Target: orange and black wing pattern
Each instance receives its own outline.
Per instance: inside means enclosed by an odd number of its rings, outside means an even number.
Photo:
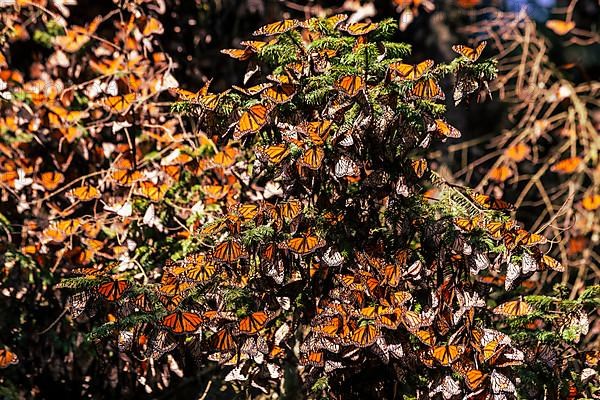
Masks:
[[[97,289],[98,293],[102,296],[109,301],[114,301],[119,300],[130,286],[129,282],[124,280],[116,280],[107,282],[100,285]]]
[[[194,333],[198,330],[204,321],[204,319],[198,314],[191,312],[177,311],[172,313],[165,316],[161,321],[161,325],[167,328],[172,332],[176,334]]]
[[[285,33],[299,26],[300,21],[293,19],[284,20],[269,24],[262,27],[253,32],[253,35],[256,36],[262,35],[263,36],[271,36]]]

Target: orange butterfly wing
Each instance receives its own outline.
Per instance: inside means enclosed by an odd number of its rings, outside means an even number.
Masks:
[[[512,317],[522,316],[527,315],[535,311],[535,308],[528,303],[519,299],[504,303],[494,308],[493,311],[494,314]]]
[[[122,280],[118,280],[114,281],[108,282],[99,286],[97,290],[99,294],[103,296],[106,300],[111,301],[115,301],[121,298],[125,292],[130,286],[129,282]]]
[[[128,111],[130,107],[136,100],[136,93],[130,93],[123,95],[113,96],[103,99],[103,104],[109,111],[117,113],[124,113]]]
[[[309,168],[313,170],[316,170],[320,168],[325,155],[323,148],[314,146],[310,148],[303,153],[302,157],[298,160],[298,164],[305,167]]]
[[[245,252],[241,244],[234,240],[230,240],[220,244],[216,246],[212,254],[214,258],[220,261],[231,263],[237,261],[237,260],[246,256]]]
[[[297,254],[301,255],[305,255],[311,253],[317,249],[325,245],[325,241],[317,236],[310,233],[307,233],[299,237],[292,238],[282,243],[280,247],[288,249]]]
[[[366,324],[353,331],[350,336],[348,340],[354,344],[360,347],[367,347],[373,344],[377,339],[380,335],[380,330],[376,325],[372,324]]]
[[[266,36],[270,36],[284,33],[299,26],[300,22],[294,19],[285,20],[269,24],[262,27],[253,32],[254,37],[255,36],[261,35]]]
[[[364,86],[364,79],[360,76],[351,75],[347,75],[340,78],[334,83],[334,87],[349,96],[352,97],[356,96],[359,92]]]
[[[196,313],[177,311],[164,317],[161,324],[176,334],[191,333],[196,332],[200,326],[204,321],[202,317]]]
[[[461,356],[465,349],[463,346],[447,345],[435,347],[431,350],[432,357],[439,362],[442,366],[448,366],[453,363]]]
[[[255,312],[241,319],[238,324],[238,332],[246,334],[254,334],[263,329],[266,324],[270,321],[270,316],[266,312],[261,311]]]
[[[17,364],[19,361],[17,355],[7,348],[6,347],[1,349],[0,350],[0,368],[4,369],[11,365]]]
[[[378,23],[360,22],[352,23],[345,26],[342,29],[347,32],[351,35],[356,36],[360,36],[365,35],[373,31],[378,28]]]
[[[266,125],[268,116],[270,109],[266,106],[262,104],[256,104],[252,106],[241,115],[234,133],[234,139],[238,140],[247,134],[259,131],[260,129]]]
[[[481,42],[474,49],[468,46],[462,45],[456,45],[452,46],[452,50],[463,56],[469,60],[469,61],[474,62],[478,60],[481,55],[487,44],[486,40]]]

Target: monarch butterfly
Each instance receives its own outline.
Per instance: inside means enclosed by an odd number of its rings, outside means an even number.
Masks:
[[[266,36],[270,36],[284,33],[297,27],[301,23],[295,19],[287,19],[281,21],[269,24],[262,27],[253,32],[253,36],[257,36],[261,35]]]
[[[504,303],[494,308],[493,311],[494,314],[512,317],[528,315],[535,311],[534,307],[528,303],[520,299]]]
[[[325,155],[323,148],[314,146],[304,151],[301,158],[298,160],[298,164],[305,167],[309,168],[313,170],[316,170],[320,168]]]
[[[175,342],[170,334],[165,330],[160,330],[149,342],[149,347],[147,352],[148,358],[158,359],[164,354],[172,350],[177,346],[177,342]]]
[[[344,262],[344,258],[339,252],[335,250],[331,247],[329,247],[325,252],[322,257],[322,260],[330,267],[337,267],[341,266]]]
[[[204,320],[201,316],[195,313],[189,312],[177,311],[164,317],[161,322],[162,326],[163,326],[171,330],[174,334],[192,333],[196,332]]]
[[[372,345],[377,339],[380,335],[380,329],[374,324],[366,324],[351,332],[348,338],[348,341],[360,347],[367,347]]]
[[[477,61],[481,55],[487,44],[487,41],[483,41],[474,48],[469,47],[465,45],[456,45],[452,46],[452,50],[456,52],[466,58],[471,62]]]
[[[259,157],[265,158],[270,162],[276,165],[280,163],[290,154],[290,150],[288,148],[284,143],[279,145],[274,145],[261,148],[258,149],[258,153]]]
[[[357,163],[348,157],[342,156],[337,162],[334,169],[334,173],[336,177],[344,177],[346,176],[351,177],[355,177],[360,176],[360,169]]]
[[[243,61],[250,59],[255,52],[250,48],[246,48],[244,49],[223,49],[222,48],[221,53],[228,55],[233,58],[238,60]]]
[[[147,313],[152,311],[153,309],[152,303],[148,294],[146,293],[141,293],[133,298],[130,303],[134,306],[134,311],[137,312],[142,311]]]
[[[479,343],[481,347],[480,351],[482,354],[484,361],[487,361],[498,354],[506,345],[510,344],[510,338],[501,332],[489,329],[485,329],[481,330],[477,329],[478,330],[473,330],[473,336]]]
[[[164,30],[162,23],[157,19],[152,17],[149,17],[145,18],[145,23],[142,32],[143,36],[147,37],[148,36],[155,34],[161,34],[165,31]]]
[[[161,284],[158,288],[159,293],[169,296],[174,296],[179,295],[195,287],[195,283],[180,281],[172,275],[164,275]]]
[[[356,36],[360,36],[365,35],[373,31],[378,28],[378,23],[358,22],[360,23],[353,23],[343,26],[341,29],[347,32],[351,35]]]
[[[38,181],[44,188],[45,190],[50,191],[55,190],[64,180],[64,176],[62,173],[55,171],[51,172],[45,172],[40,175]]]
[[[568,158],[560,161],[551,166],[550,171],[565,174],[570,174],[576,171],[583,160],[579,157],[575,156],[575,157]]]
[[[411,161],[411,166],[417,177],[420,178],[424,175],[426,171],[428,166],[427,161],[423,158],[420,159]]]
[[[0,368],[4,369],[11,365],[18,364],[19,360],[16,354],[6,347],[5,347],[1,349],[0,350]]]
[[[285,74],[279,74],[275,75],[273,74],[267,76],[267,79],[281,85],[288,84],[292,84],[292,77],[289,76],[291,75]]]
[[[544,243],[548,240],[544,236],[537,234],[531,233],[523,229],[520,229],[517,231],[516,242],[524,246],[528,247]]]
[[[466,385],[472,390],[474,391],[478,389],[488,376],[481,371],[476,369],[472,369],[467,372],[464,376]]]
[[[96,187],[89,185],[85,185],[72,189],[68,193],[68,195],[73,197],[81,201],[88,201],[99,198],[101,195],[99,191]]]
[[[308,137],[312,142],[313,144],[321,146],[325,144],[325,142],[329,135],[330,131],[332,127],[332,121],[326,120],[324,121],[308,122],[301,125],[300,128]]]
[[[220,101],[229,91],[228,89],[227,91],[220,93],[216,94],[208,93],[210,94],[201,95],[198,99],[198,103],[204,108],[209,111],[215,111]]]
[[[515,393],[516,390],[514,384],[504,375],[498,372],[494,369],[490,375],[490,379],[492,391],[495,395],[499,395],[503,393]]]
[[[183,268],[183,276],[195,282],[204,282],[211,278],[216,273],[216,265],[210,262],[203,253],[198,253],[196,254],[188,255],[182,262],[181,268]]]
[[[389,70],[393,72],[395,76],[399,76],[403,80],[417,80],[421,78],[434,64],[433,60],[429,59],[415,65],[407,64],[399,62],[392,63],[388,66]]]
[[[262,48],[268,44],[272,44],[276,42],[276,39],[274,39],[269,42],[259,41],[242,41],[241,40],[240,45],[245,46],[250,48],[255,52],[259,52]]]
[[[445,95],[441,88],[435,79],[431,78],[427,78],[429,79],[419,81],[414,85],[412,90],[412,94],[417,97],[429,100],[445,100]]]
[[[266,106],[262,104],[256,104],[252,106],[242,114],[239,120],[234,133],[234,139],[238,140],[249,133],[256,132],[266,125],[268,116],[270,109]]]
[[[351,75],[346,75],[337,80],[334,84],[334,87],[349,96],[352,97],[356,96],[359,92],[364,86],[364,80],[361,76]]]
[[[166,310],[171,311],[172,311],[178,308],[182,301],[185,299],[183,295],[179,294],[175,295],[160,295],[159,294],[158,299],[165,308]]]
[[[201,95],[206,94],[207,86],[205,86],[195,93],[181,88],[171,88],[170,91],[171,91],[178,95],[179,100],[182,101],[182,100],[188,102],[197,102]]]
[[[164,184],[160,185],[154,183],[150,181],[144,181],[140,183],[140,194],[148,198],[153,201],[158,201],[162,200],[165,194],[168,189],[168,185]]]
[[[404,291],[397,291],[392,293],[391,297],[391,301],[394,306],[401,306],[412,299],[412,294],[411,296],[410,292]]]
[[[591,194],[591,193],[585,196],[582,198],[581,203],[584,209],[588,211],[594,211],[600,208],[600,194]]]
[[[558,272],[564,272],[565,268],[560,262],[553,258],[549,256],[544,254],[541,258],[541,264],[548,268]]]
[[[560,36],[565,35],[575,28],[575,22],[571,21],[566,21],[560,20],[550,19],[546,21],[546,27],[551,30],[556,34]]]
[[[458,382],[450,376],[445,376],[441,381],[437,387],[432,388],[430,395],[432,397],[437,394],[441,393],[443,399],[450,399],[458,395],[462,394],[462,391]]]
[[[500,199],[497,199],[490,196],[476,193],[471,193],[470,195],[471,199],[475,201],[478,205],[486,209],[497,210],[509,210],[514,208],[513,205]]]
[[[293,199],[291,200],[285,201],[278,204],[277,209],[278,207],[280,217],[286,220],[291,220],[297,217],[301,213],[302,209],[302,204],[299,200]]]
[[[358,251],[354,253],[357,262],[362,268],[366,269],[373,268],[379,271],[383,269],[385,262],[386,261],[380,258],[374,257],[364,252]]]
[[[452,345],[447,344],[442,346],[434,347],[431,350],[431,356],[443,366],[448,366],[455,362],[462,355],[465,350],[464,346],[460,346]]]
[[[242,246],[238,241],[234,240],[228,240],[216,246],[213,251],[212,256],[216,259],[228,263],[232,263],[246,256],[245,252]]]
[[[108,97],[102,100],[103,104],[109,111],[123,114],[127,112],[132,104],[136,101],[136,93],[130,93],[128,94]]]
[[[215,333],[215,334],[211,336],[210,340],[211,348],[219,351],[220,352],[230,352],[236,348],[236,344],[231,333],[228,328],[223,328]]]
[[[161,168],[167,176],[176,181],[178,181],[180,177],[181,173],[181,166],[179,165],[162,165]]]
[[[68,298],[67,304],[67,308],[70,312],[73,319],[77,318],[84,312],[88,302],[92,297],[92,293],[88,291],[83,291],[74,294]]]
[[[417,331],[418,327],[419,329],[423,323],[423,321],[419,314],[413,311],[408,310],[404,310],[401,316],[401,321],[408,331],[413,332]]]
[[[234,85],[233,88],[249,96],[253,96],[262,92],[274,85],[271,83],[262,83],[251,87],[245,88],[244,88],[237,86]]]
[[[48,114],[47,113],[50,126],[58,128],[63,127],[63,123],[72,124],[77,122],[89,115],[87,112],[81,111],[74,111],[68,110],[64,108],[56,106],[47,106],[50,111]]]
[[[311,253],[319,248],[323,247],[326,241],[313,234],[309,230],[307,232],[298,237],[292,238],[285,241],[279,244],[279,248],[290,250],[295,253],[301,255],[305,255]]]
[[[115,301],[121,298],[125,292],[130,286],[129,282],[122,280],[115,280],[100,285],[97,290],[99,294],[103,296],[106,300],[111,301]]]
[[[505,151],[505,155],[510,159],[515,162],[520,162],[524,160],[529,156],[531,149],[527,144],[520,142],[516,144],[509,146]]]
[[[380,307],[377,313],[377,317],[376,321],[378,325],[394,330],[398,328],[398,327],[401,322],[401,317],[403,310],[399,308],[385,307]]]
[[[202,185],[201,188],[208,198],[212,199],[217,200],[221,199],[229,194],[232,188],[232,185]]]
[[[113,171],[111,175],[115,182],[122,186],[130,186],[136,182],[142,179],[142,175],[140,171],[132,169],[118,169]]]
[[[261,211],[261,205],[252,203],[243,204],[239,203],[231,209],[245,220],[253,220],[258,216]]]
[[[64,50],[69,53],[74,53],[80,50],[90,40],[90,36],[94,34],[103,19],[98,16],[91,21],[86,27],[76,26],[71,27],[71,29],[67,31],[65,35],[55,37],[54,42]]]
[[[262,98],[269,100],[277,104],[282,104],[287,102],[291,100],[296,93],[296,89],[295,85],[291,84],[278,84],[280,85],[268,87],[261,95]]]
[[[440,135],[445,138],[461,138],[461,132],[456,128],[445,121],[441,119],[437,119],[434,121],[436,128],[436,132]]]
[[[325,23],[329,26],[330,29],[336,29],[338,25],[346,20],[347,20],[348,16],[345,14],[339,14],[332,16],[325,19]],[[309,27],[308,23],[316,19],[311,19],[305,22],[307,23],[306,27]]]
[[[495,182],[502,183],[506,181],[514,175],[513,170],[507,165],[501,165],[491,169],[489,172],[489,178]]]
[[[235,147],[227,146],[213,156],[210,162],[211,166],[213,166],[221,168],[225,168],[229,167],[234,164],[239,152]]]
[[[586,365],[594,367],[597,366],[600,360],[600,351],[596,350],[596,351],[591,350],[593,351],[586,351],[584,354],[584,360]]]
[[[309,365],[317,367],[322,367],[325,365],[324,352],[322,351],[311,351],[306,354],[302,354],[299,361],[303,365]]]
[[[263,329],[265,325],[275,316],[263,311],[259,311],[250,314],[240,320],[238,324],[236,332],[242,334],[254,334]]]
[[[71,219],[58,221],[52,224],[44,230],[44,235],[54,241],[58,242],[62,242],[68,236],[70,236],[76,233],[81,225],[82,221],[78,218],[74,218],[76,219]]]
[[[470,232],[480,227],[482,217],[478,215],[472,218],[463,218],[457,217],[453,219],[453,221],[456,226],[462,230],[466,232]]]
[[[414,335],[423,343],[431,347],[435,345],[436,341],[436,337],[435,336],[431,330],[419,330],[415,332],[414,331]]]
[[[346,337],[350,333],[349,328],[345,321],[345,317],[340,315],[336,315],[325,318],[325,320],[314,325],[313,327],[313,331],[324,335],[328,337],[335,338],[342,338]]]

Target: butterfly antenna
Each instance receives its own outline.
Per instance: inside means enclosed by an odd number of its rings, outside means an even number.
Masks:
[[[61,313],[47,328],[42,331],[38,332],[37,335],[42,335],[46,333],[56,325],[62,318],[66,313],[68,311],[68,307],[65,307],[63,311]]]

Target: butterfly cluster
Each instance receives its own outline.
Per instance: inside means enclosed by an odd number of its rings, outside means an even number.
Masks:
[[[476,179],[482,183],[482,188],[497,195],[515,199],[518,206],[543,203],[548,213],[558,209],[569,210],[569,215],[558,213],[552,234],[567,241],[566,245],[553,248],[553,255],[560,258],[567,268],[586,265],[598,250],[584,251],[597,248],[595,223],[600,209],[597,151],[590,144],[597,140],[597,119],[587,117],[594,108],[595,96],[587,79],[581,79],[572,64],[567,64],[553,56],[549,48],[537,46],[547,40],[548,35],[570,36],[584,33],[583,22],[577,18],[573,20],[560,14],[546,21],[546,27],[554,33],[536,30],[534,21],[526,15],[490,19],[481,26],[476,24],[467,29],[475,36],[491,39],[485,32],[496,31],[504,40],[492,44],[501,55],[498,59],[498,68],[512,72],[494,84],[501,100],[511,105],[507,111],[511,123],[502,134],[489,142],[494,151],[484,156],[489,161]],[[524,83],[545,75],[545,85],[535,88]],[[527,181],[533,172],[538,175],[539,184],[521,186],[520,182]],[[548,191],[555,193],[552,199],[543,200]],[[591,283],[597,281],[593,273],[587,276]],[[523,40],[524,32],[531,32],[531,38]],[[525,217],[528,208],[520,207]],[[529,104],[536,104],[534,108],[527,110]],[[528,54],[522,59],[517,59],[520,54]]]
[[[526,338],[512,338],[503,328],[511,324],[553,324],[539,312],[555,306],[530,299],[530,278],[540,271],[561,271],[562,265],[545,253],[546,237],[525,230],[507,215],[510,204],[439,180],[425,157],[431,142],[458,139],[462,134],[444,118],[446,75],[455,75],[455,100],[468,100],[485,88],[487,61],[480,59],[486,45],[453,47],[459,58],[450,64],[411,59],[409,46],[393,42],[395,22],[348,22],[346,15],[274,22],[253,32],[256,37],[222,53],[251,65],[242,83],[217,93],[208,82],[198,90],[181,89],[170,74],[169,56],[153,50],[153,37],[163,32],[159,21],[140,8],[118,18],[98,19],[60,33],[50,41],[56,54],[88,54],[89,62],[72,87],[51,97],[18,99],[2,110],[15,143],[25,136],[38,138],[12,147],[4,146],[6,173],[1,192],[25,215],[22,252],[66,276],[55,288],[69,294],[65,307],[72,320],[92,323],[91,339],[108,342],[146,390],[164,386],[157,364],[177,372],[179,363],[201,366],[216,363],[225,382],[252,393],[273,394],[292,369],[306,393],[350,393],[353,397],[373,388],[388,396],[401,381],[407,394],[420,392],[440,398],[514,399],[518,389],[517,370],[543,353],[525,351]],[[555,310],[565,328],[584,336],[586,310],[577,302],[566,314]],[[95,32],[113,22],[116,34],[109,40],[97,40]],[[17,362],[16,354],[6,349],[0,355],[3,366]],[[56,137],[48,154],[41,145],[49,134]],[[199,129],[190,130],[180,121],[188,116]],[[170,110],[156,99],[171,93]],[[48,121],[49,132],[36,130],[38,120]],[[19,114],[19,106],[35,110],[29,118]],[[11,78],[10,90],[28,84]],[[61,75],[59,67],[41,76]],[[552,353],[543,362],[552,369]],[[76,176],[70,166],[86,173]],[[22,212],[33,206],[40,212]]]
[[[77,293],[66,302],[52,287],[63,277],[75,277],[94,294],[108,301],[118,300],[131,286],[129,270],[136,267],[136,244],[129,235],[131,225],[154,228],[164,233],[169,224],[158,217],[167,192],[178,178],[177,171],[181,164],[175,155],[166,160],[161,154],[170,155],[183,140],[176,132],[178,121],[170,115],[169,107],[158,103],[159,96],[178,84],[172,74],[174,60],[161,50],[158,39],[164,30],[159,15],[143,2],[129,2],[118,16],[113,12],[88,18],[68,18],[73,11],[61,2],[18,2],[0,4],[0,187],[1,218],[0,257],[3,266],[0,282],[4,291],[2,331],[11,335],[1,337],[0,367],[24,376],[33,372],[26,365],[40,366],[37,373],[50,376],[70,376],[74,381],[102,369],[99,362],[82,369],[74,343],[55,340],[67,336],[64,325],[52,325],[54,335],[32,335],[45,330],[55,317],[53,308],[66,306],[74,317],[83,313],[86,304],[91,305],[89,292]],[[65,362],[47,363],[53,356]],[[30,314],[33,308],[39,310],[39,318]],[[151,157],[156,150],[161,157]],[[150,376],[142,370],[140,376]]]

